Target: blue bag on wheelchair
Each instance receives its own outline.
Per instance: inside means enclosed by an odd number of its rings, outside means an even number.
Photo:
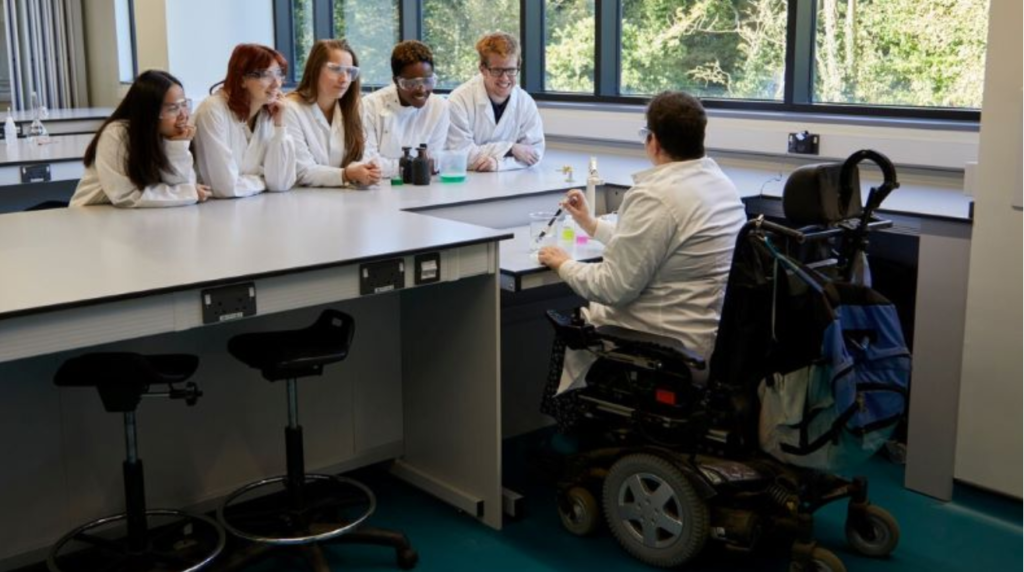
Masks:
[[[903,336],[895,306],[877,292],[864,285],[836,282],[815,285],[811,290],[818,315],[828,318],[816,321],[823,327],[811,339],[820,344],[815,359],[773,374],[761,381],[758,390],[761,406],[758,432],[762,450],[782,461],[798,466],[828,471],[838,471],[861,463],[875,453],[891,436],[904,413],[912,360]]]

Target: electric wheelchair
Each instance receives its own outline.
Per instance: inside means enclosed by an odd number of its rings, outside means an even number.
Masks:
[[[798,430],[781,423],[777,426],[795,430],[796,442],[782,445],[784,452],[766,450],[763,394],[782,373],[810,365],[821,370],[825,317],[835,315],[827,305],[838,289],[857,287],[858,297],[874,293],[865,284],[868,232],[891,225],[873,215],[887,195],[899,186],[894,168],[887,158],[873,151],[859,151],[844,162],[798,168],[787,181],[783,202],[788,226],[757,217],[746,224],[739,235],[728,282],[716,346],[709,363],[674,339],[618,327],[594,327],[579,316],[547,312],[557,336],[552,358],[552,376],[561,370],[560,348],[591,351],[597,359],[586,374],[586,387],[558,397],[572,400],[577,434],[590,436],[590,444],[565,458],[557,487],[559,512],[564,527],[573,534],[589,535],[605,522],[622,547],[635,558],[655,567],[677,567],[694,558],[710,540],[739,551],[753,551],[768,537],[792,541],[790,570],[845,571],[837,555],[814,541],[814,511],[829,503],[849,498],[845,534],[851,548],[870,557],[885,557],[896,548],[901,531],[889,512],[869,502],[867,480],[838,477],[830,464],[815,467],[822,450],[839,451],[851,438],[861,445],[853,461],[860,462],[876,450],[878,439],[863,440],[877,431],[884,437],[905,410],[905,388],[893,383],[879,399],[890,409],[887,418],[857,425],[855,419],[875,408],[872,377],[853,388],[852,403],[823,434],[808,436],[808,421]],[[861,203],[858,163],[867,159],[880,166],[885,180]],[[692,372],[709,368],[706,384],[694,384]],[[819,413],[807,400],[801,413],[812,418]],[[909,376],[909,353],[898,355],[905,374]]]

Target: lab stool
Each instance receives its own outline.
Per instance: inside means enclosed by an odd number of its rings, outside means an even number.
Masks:
[[[405,536],[398,532],[360,526],[375,511],[376,501],[372,491],[357,481],[341,476],[305,473],[302,430],[298,420],[298,378],[322,375],[323,366],[345,360],[355,331],[352,316],[330,309],[324,311],[312,326],[298,330],[240,334],[229,341],[228,350],[236,358],[250,367],[260,370],[264,378],[271,382],[286,380],[288,424],[285,430],[286,474],[253,482],[231,493],[218,509],[218,518],[225,528],[234,535],[254,543],[228,559],[224,569],[234,570],[278,547],[298,547],[314,570],[328,572],[329,568],[320,545],[325,542],[370,544],[394,547],[398,566],[403,569],[414,568],[419,557]]]
[[[183,387],[174,386],[189,379],[198,367],[198,357],[190,355],[157,355],[145,356],[133,353],[92,353],[66,360],[55,375],[54,382],[58,387],[96,387],[106,411],[123,413],[126,450],[126,458],[122,464],[126,507],[123,513],[96,519],[80,526],[59,539],[48,554],[47,565],[50,572],[114,570],[134,571],[163,570],[196,571],[210,563],[224,548],[226,536],[223,528],[211,518],[170,509],[146,509],[143,463],[139,457],[136,430],[136,410],[142,396],[155,396],[182,399],[191,407],[202,394],[194,382],[189,382]],[[152,385],[167,386],[165,391],[149,391]]]

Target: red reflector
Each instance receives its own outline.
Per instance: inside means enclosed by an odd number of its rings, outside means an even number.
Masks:
[[[671,405],[676,405],[676,396],[675,392],[667,390],[662,389],[658,389],[656,392],[656,401],[660,403]]]

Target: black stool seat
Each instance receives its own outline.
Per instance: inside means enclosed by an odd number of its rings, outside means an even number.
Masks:
[[[339,311],[330,309],[324,311],[315,323],[305,329],[240,334],[229,341],[228,350],[238,360],[253,368],[261,370],[263,377],[270,381],[275,381],[322,374],[323,366],[344,360],[347,356],[354,332],[354,321],[351,316]]]
[[[191,377],[198,368],[199,360],[197,356],[185,354],[151,355],[146,356],[128,352],[102,352],[82,355],[65,361],[54,376],[54,384],[61,387],[97,387],[105,408],[108,412],[124,412],[135,411],[142,395],[154,384],[173,384],[183,382]],[[193,403],[195,396],[180,395]]]

